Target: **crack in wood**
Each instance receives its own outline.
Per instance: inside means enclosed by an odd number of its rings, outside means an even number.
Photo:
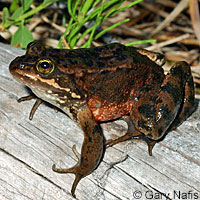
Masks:
[[[0,151],[1,151],[11,157],[15,160],[26,166],[27,168],[28,169],[35,174],[36,174],[42,178],[43,179],[52,184],[64,192],[68,194],[70,193],[68,192],[63,188],[48,178],[46,177],[38,171],[23,161],[18,158],[12,154],[11,154],[5,150],[1,148],[0,147]]]

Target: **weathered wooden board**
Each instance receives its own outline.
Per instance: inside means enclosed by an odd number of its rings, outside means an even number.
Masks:
[[[54,163],[60,167],[71,167],[76,163],[76,159],[71,149],[74,143],[80,152],[83,136],[80,128],[64,114],[60,112],[56,112],[50,107],[44,104],[39,107],[32,121],[28,120],[29,113],[34,102],[33,100],[28,102],[17,103],[17,99],[28,94],[28,90],[21,84],[15,81],[10,74],[8,68],[10,61],[14,59],[17,55],[21,55],[25,52],[7,45],[1,44],[0,47],[0,200],[25,200],[29,199],[40,200],[57,200],[72,199],[70,192],[74,178],[74,174],[58,174],[52,171],[51,167]],[[153,157],[150,157],[147,152],[147,145],[143,142],[131,141],[116,145],[115,147],[106,150],[103,160],[97,170],[82,180],[79,184],[76,191],[77,198],[83,200],[95,199],[118,200],[136,199],[135,197],[142,199],[178,199],[179,195],[184,199],[200,199],[200,104],[191,117],[174,131],[170,132],[163,141],[156,145],[153,151]],[[126,125],[123,121],[111,122],[113,123],[102,124],[104,134],[106,138],[113,138],[123,134],[126,129]]]

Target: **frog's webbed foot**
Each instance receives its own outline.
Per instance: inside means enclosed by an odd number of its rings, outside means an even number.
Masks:
[[[76,165],[77,166],[76,164],[74,167],[68,169],[64,169],[56,168],[56,167],[55,163],[52,167],[52,169],[54,172],[61,173],[74,173],[76,176],[72,186],[71,193],[74,198],[76,198],[75,191],[77,186],[79,182],[84,176],[84,175],[77,173],[77,169]]]
[[[77,116],[78,122],[79,122],[84,133],[84,140],[81,151],[81,155],[77,152],[75,144],[72,149],[75,155],[78,159],[78,160],[77,164],[73,167],[68,169],[58,169],[54,164],[52,168],[54,172],[62,173],[71,173],[75,174],[75,178],[71,191],[72,194],[75,198],[75,191],[78,184],[81,179],[89,174],[98,166],[103,154],[104,146],[103,141],[104,143],[104,138],[100,127],[96,121],[95,120],[91,112],[88,107],[82,107],[78,112]]]
[[[27,95],[29,96],[22,97],[19,99],[18,100],[19,103],[25,101],[31,100],[37,98],[35,103],[32,108],[29,116],[29,119],[32,120],[35,113],[38,108],[43,101],[42,99],[38,98],[34,95]]]
[[[74,146],[72,148],[73,152],[78,159],[78,161],[76,165],[74,167],[65,169],[57,168],[55,164],[52,166],[52,170],[55,172],[60,173],[74,173],[76,176],[72,186],[71,193],[74,198],[76,198],[75,193],[76,188],[80,180],[84,177],[83,175],[78,173],[79,169],[78,167],[80,162],[80,155],[77,151],[76,149],[76,145],[72,145]]]
[[[75,143],[72,148],[73,152],[77,158],[79,161],[81,156],[80,154],[79,154],[76,148],[76,147]]]

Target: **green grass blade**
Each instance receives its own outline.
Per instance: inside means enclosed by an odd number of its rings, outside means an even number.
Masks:
[[[123,20],[115,24],[114,24],[111,26],[105,29],[96,35],[94,39],[96,40],[97,39],[107,32],[116,27],[120,25],[129,21],[131,19],[126,19],[124,20]]]
[[[155,42],[157,41],[153,39],[151,40],[147,40],[139,41],[135,41],[130,43],[124,44],[127,46],[132,46],[138,44],[151,43]]]

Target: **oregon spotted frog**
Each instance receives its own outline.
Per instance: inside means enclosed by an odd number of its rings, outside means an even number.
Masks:
[[[175,127],[189,116],[194,111],[194,86],[190,68],[186,62],[178,62],[172,67],[167,75],[164,75],[162,67],[163,61],[163,55],[145,50],[132,47],[127,47],[119,43],[115,43],[104,46],[87,49],[65,50],[51,49],[47,49],[36,41],[29,44],[25,55],[17,58],[12,61],[9,68],[12,75],[17,79],[29,87],[38,99],[31,112],[30,119],[42,100],[46,101],[61,109],[72,119],[80,125],[84,134],[84,139],[80,157],[74,145],[73,150],[79,160],[75,166],[69,169],[60,169],[53,166],[53,171],[61,173],[73,173],[76,175],[71,192],[75,197],[75,190],[80,179],[89,174],[98,166],[103,154],[104,148],[132,138],[141,138],[147,142],[149,149],[149,154],[152,155],[152,149],[156,142],[169,130]],[[113,120],[122,118],[128,123],[128,129],[126,134],[114,140],[104,141],[103,133],[98,122]],[[19,101],[33,99],[33,95],[21,98]]]

